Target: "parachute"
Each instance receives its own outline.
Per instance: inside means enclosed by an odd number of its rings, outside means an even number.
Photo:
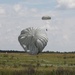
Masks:
[[[46,29],[47,32],[50,28],[50,23],[51,17],[49,16],[43,16],[42,19],[45,24],[45,25],[42,27]]]
[[[52,18],[49,16],[44,16],[43,15],[42,20],[50,20]]]
[[[28,51],[28,53],[33,55],[41,53],[43,49],[44,49],[47,44],[48,40],[46,32],[39,28],[36,28],[30,27],[28,28],[27,28],[21,31],[21,33],[18,38],[18,40],[20,44],[27,53]]]

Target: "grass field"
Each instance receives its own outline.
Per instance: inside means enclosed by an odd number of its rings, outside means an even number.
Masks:
[[[42,53],[38,55],[30,55],[26,53],[0,53],[0,75],[32,75],[30,74],[35,75],[75,75],[75,54],[73,53],[74,54],[70,53]]]

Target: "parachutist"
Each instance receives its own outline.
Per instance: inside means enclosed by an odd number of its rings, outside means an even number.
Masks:
[[[48,29],[45,30],[48,31]]]

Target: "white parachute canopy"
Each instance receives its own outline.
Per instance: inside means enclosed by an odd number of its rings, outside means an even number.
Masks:
[[[41,51],[42,53],[42,51],[45,47],[47,44],[48,40],[46,32],[41,29],[37,28],[36,29],[32,27],[28,27],[30,28],[27,28],[21,31],[21,33],[18,38],[18,39],[20,43],[20,44],[26,52],[29,52],[29,54],[39,54]]]

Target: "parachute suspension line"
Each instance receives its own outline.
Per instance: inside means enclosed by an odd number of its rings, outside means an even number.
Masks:
[[[49,20],[46,20],[46,25],[49,25],[50,24]]]
[[[46,30],[47,32],[49,28],[50,30],[50,24],[49,20],[46,20]]]

